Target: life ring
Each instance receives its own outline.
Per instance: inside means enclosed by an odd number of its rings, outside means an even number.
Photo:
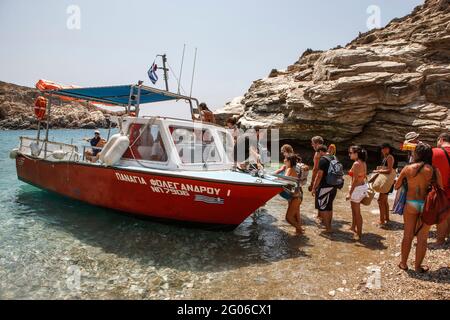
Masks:
[[[36,100],[35,99],[34,110],[35,115],[38,120],[42,120],[45,117],[47,104],[48,100],[44,97],[42,96],[38,96]]]

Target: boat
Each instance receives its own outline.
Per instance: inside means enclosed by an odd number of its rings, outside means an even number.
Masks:
[[[198,99],[147,86],[140,81],[136,84],[95,87],[62,87],[56,86],[42,89],[41,94],[46,98],[36,105],[39,122],[36,138],[20,137],[20,145],[10,154],[15,159],[18,179],[26,183],[91,205],[103,207],[134,215],[167,221],[174,221],[218,227],[222,229],[234,229],[259,208],[286,188],[287,182],[262,174],[250,174],[237,169],[225,142],[233,138],[227,130],[219,126],[198,121]],[[87,159],[86,151],[76,145],[52,141],[48,139],[51,104],[55,96],[91,103],[125,107],[125,114],[115,119],[120,132],[110,137],[100,154],[99,159]],[[192,120],[187,120],[156,116],[140,116],[140,108],[162,101],[185,101],[190,107]],[[45,128],[45,135],[41,134]]]

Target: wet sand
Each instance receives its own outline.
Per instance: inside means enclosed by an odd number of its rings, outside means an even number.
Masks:
[[[184,228],[135,219],[53,195],[25,185],[12,198],[21,211],[1,221],[0,266],[0,298],[39,299],[49,298],[66,299],[328,299],[450,299],[450,246],[429,252],[425,261],[431,265],[432,271],[426,275],[402,272],[397,267],[402,231],[402,217],[394,216],[388,229],[377,228],[378,212],[376,200],[368,207],[363,207],[364,233],[362,243],[355,242],[350,231],[351,211],[343,191],[339,192],[335,203],[334,234],[330,237],[324,236],[314,220],[315,214],[312,197],[307,193],[301,208],[306,235],[297,236],[294,229],[284,221],[286,202],[280,197],[274,198],[233,232],[216,232]],[[367,267],[380,268],[380,289],[366,287],[370,276]],[[81,272],[79,287],[73,280],[74,270]],[[40,210],[42,203],[46,203],[45,209]]]

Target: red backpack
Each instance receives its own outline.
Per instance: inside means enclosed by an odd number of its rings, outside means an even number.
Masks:
[[[437,169],[433,168],[433,177],[432,181],[430,185],[428,194],[425,200],[424,209],[421,218],[422,221],[428,225],[433,225],[442,223],[450,214],[450,204],[446,194],[445,190],[440,187],[437,183],[436,174],[436,170]]]

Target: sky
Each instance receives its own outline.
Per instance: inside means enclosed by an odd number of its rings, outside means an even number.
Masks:
[[[151,1],[125,0],[0,0],[0,80],[32,87],[40,79],[48,79],[58,83],[85,86],[98,86],[135,83],[143,79],[147,85],[152,85],[146,73],[157,54],[166,53],[173,73],[169,73],[169,89],[176,92],[183,48],[186,43],[186,52],[181,82],[186,94],[190,91],[195,47],[198,51],[192,95],[207,103],[213,110],[222,107],[227,101],[246,92],[254,80],[266,77],[273,68],[283,69],[294,63],[307,48],[324,50],[348,43],[361,32],[366,32],[376,23],[384,27],[391,19],[409,14],[415,6],[422,4],[424,0],[318,0],[314,1],[292,0],[188,0],[155,0]],[[151,108],[147,113],[186,117],[188,110],[186,105],[172,106],[165,103]],[[164,88],[162,73],[155,87]]]

